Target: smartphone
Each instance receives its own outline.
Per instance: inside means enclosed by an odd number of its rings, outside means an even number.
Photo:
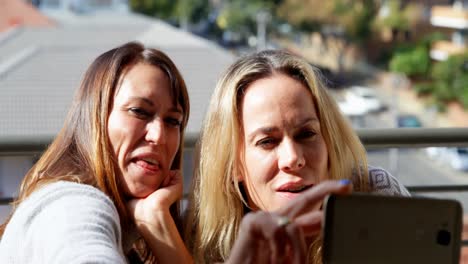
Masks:
[[[329,195],[324,203],[325,217],[323,228],[323,263],[328,264],[377,263],[381,264],[396,263],[452,264],[459,263],[461,242],[462,224],[462,208],[460,203],[455,200],[415,197],[402,197],[362,194],[354,194],[350,195]]]

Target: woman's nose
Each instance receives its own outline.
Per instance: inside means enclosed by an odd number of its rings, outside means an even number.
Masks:
[[[147,129],[145,137],[146,141],[156,144],[165,144],[166,140],[165,135],[165,128],[164,124],[162,120],[155,120],[147,124]]]
[[[279,150],[279,154],[278,161],[279,169],[286,171],[294,171],[300,169],[305,166],[305,159],[303,153],[302,147],[294,141],[290,140],[283,140],[280,146]]]

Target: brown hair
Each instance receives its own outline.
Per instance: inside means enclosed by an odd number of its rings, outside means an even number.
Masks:
[[[189,116],[189,99],[185,83],[179,71],[169,57],[159,50],[151,48],[145,48],[141,43],[131,42],[105,52],[95,59],[86,72],[75,96],[62,128],[56,137],[38,161],[25,176],[21,184],[18,199],[13,203],[14,209],[9,218],[0,228],[0,236],[2,235],[16,207],[41,186],[61,180],[77,182],[91,185],[102,191],[111,198],[119,213],[122,230],[128,230],[131,222],[126,209],[122,188],[117,176],[118,166],[109,139],[107,130],[109,114],[112,108],[113,98],[118,85],[129,68],[138,63],[145,63],[159,68],[166,74],[170,81],[171,91],[174,104],[180,104],[183,111],[183,120],[180,129],[181,135],[178,149],[172,165],[172,169],[180,169],[182,165],[183,135]],[[171,212],[176,212],[179,205],[175,205]]]

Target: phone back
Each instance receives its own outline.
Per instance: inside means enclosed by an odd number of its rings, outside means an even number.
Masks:
[[[339,264],[366,263],[397,263],[452,264],[459,263],[462,225],[462,209],[460,203],[454,200],[448,200],[428,198],[419,198],[381,196],[364,194],[354,194],[346,196],[333,195],[328,197],[325,206],[325,216],[323,250],[323,263]]]

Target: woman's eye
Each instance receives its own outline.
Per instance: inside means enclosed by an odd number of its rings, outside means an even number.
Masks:
[[[257,141],[256,146],[263,147],[261,148],[268,149],[273,148],[277,142],[277,140],[273,138],[267,137],[269,138],[260,139],[262,140]]]
[[[141,108],[135,107],[133,107],[129,109],[129,113],[130,112],[139,118],[147,118],[151,116],[151,114],[147,111]]]
[[[298,139],[309,139],[314,137],[317,133],[313,132],[315,131],[309,130],[304,131],[300,132],[297,136]]]
[[[179,127],[183,124],[182,123],[179,119],[173,118],[167,118],[166,120],[166,124],[167,122],[170,126],[175,127]]]

